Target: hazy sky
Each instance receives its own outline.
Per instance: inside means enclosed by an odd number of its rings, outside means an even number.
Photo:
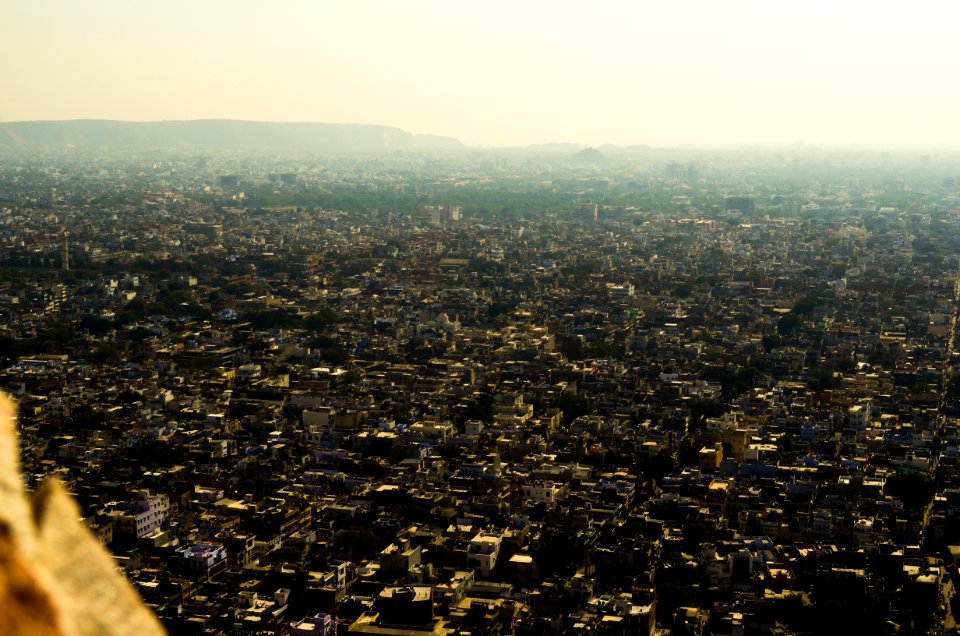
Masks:
[[[0,0],[0,121],[88,118],[143,120],[214,118],[386,124],[413,132],[452,135],[471,145],[514,145],[554,141],[627,144],[876,143],[960,143],[960,37],[960,2],[934,2],[669,0],[468,2],[273,0],[166,0],[158,1]]]

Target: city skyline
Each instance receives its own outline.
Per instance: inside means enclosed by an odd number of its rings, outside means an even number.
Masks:
[[[81,6],[54,0],[10,6],[0,34],[0,54],[9,62],[0,80],[5,99],[0,121],[95,119],[142,121],[206,119],[374,124],[457,138],[469,146],[518,146],[541,143],[688,145],[874,144],[956,145],[960,138],[949,126],[960,92],[948,79],[958,45],[948,36],[958,9],[926,3],[907,12],[893,4],[831,6],[825,3],[770,5],[752,2],[651,5],[548,3],[451,5],[431,2],[358,4],[289,2],[270,8],[251,2],[166,3],[157,6],[102,2]]]

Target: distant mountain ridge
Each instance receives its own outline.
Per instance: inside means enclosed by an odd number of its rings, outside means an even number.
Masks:
[[[79,148],[97,150],[129,151],[171,149],[276,151],[281,152],[297,151],[329,153],[377,153],[399,151],[438,150],[460,150],[466,147],[455,138],[432,135],[415,135],[395,127],[355,124],[261,122],[253,121],[212,119],[147,122],[132,122],[112,120],[87,120],[0,122],[0,149]]]

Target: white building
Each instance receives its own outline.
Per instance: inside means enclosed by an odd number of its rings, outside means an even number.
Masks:
[[[120,505],[123,512],[119,520],[121,526],[134,534],[138,538],[143,537],[160,528],[169,513],[169,498],[165,495],[155,495],[146,490],[138,491],[137,499]]]
[[[468,562],[469,566],[476,568],[482,577],[488,577],[494,568],[495,568],[501,544],[501,537],[494,535],[480,533],[473,538],[468,545]]]
[[[524,500],[534,504],[542,503],[551,508],[555,505],[562,490],[562,486],[552,481],[535,481],[521,486],[521,494]]]

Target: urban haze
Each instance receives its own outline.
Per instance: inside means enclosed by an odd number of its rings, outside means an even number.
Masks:
[[[771,3],[341,3],[69,3],[48,0],[6,7],[0,30],[0,234],[0,391],[0,489],[0,633],[45,634],[628,636],[956,635],[960,519],[960,137],[952,123],[960,95],[950,78],[957,51],[950,8]]]

